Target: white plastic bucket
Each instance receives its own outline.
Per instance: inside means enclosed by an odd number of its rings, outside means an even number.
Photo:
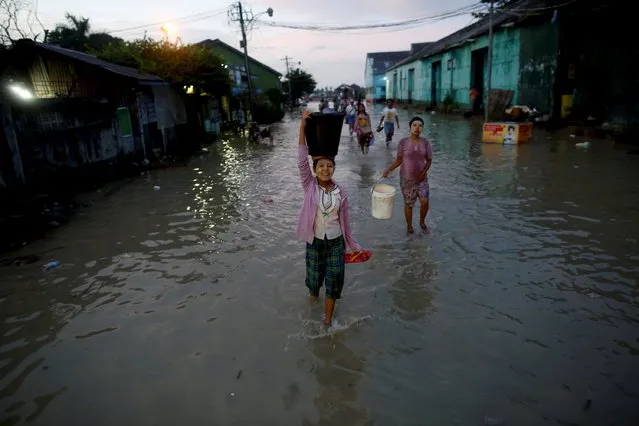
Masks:
[[[388,219],[392,218],[393,210],[394,197],[396,193],[396,189],[392,186],[385,184],[378,184],[373,187],[372,194],[372,216],[377,219]]]

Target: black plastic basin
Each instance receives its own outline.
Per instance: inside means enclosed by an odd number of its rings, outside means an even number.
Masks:
[[[345,116],[345,112],[335,112],[331,113],[312,113],[311,118],[307,121],[305,133],[307,144],[309,148],[309,154],[312,156],[328,156],[333,157],[337,155]]]

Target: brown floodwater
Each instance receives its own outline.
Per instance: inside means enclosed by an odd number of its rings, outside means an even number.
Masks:
[[[635,425],[639,423],[639,158],[600,140],[586,149],[574,147],[581,139],[548,135],[537,129],[532,144],[520,146],[481,145],[479,121],[427,114],[425,132],[433,144],[434,160],[430,175],[431,194],[430,235],[405,235],[401,196],[396,196],[392,220],[372,219],[370,190],[382,168],[393,160],[397,138],[389,150],[379,140],[364,157],[344,130],[335,177],[349,192],[354,233],[360,243],[375,253],[367,264],[348,265],[345,290],[336,310],[336,326],[327,332],[320,325],[322,307],[309,305],[304,284],[304,243],[296,241],[294,231],[302,197],[296,166],[298,120],[277,124],[273,144],[250,145],[240,139],[224,139],[183,167],[158,170],[119,186],[117,191],[91,194],[94,203],[69,223],[12,255],[40,254],[41,263],[0,268],[0,424],[9,425],[482,425],[486,415],[512,425]],[[40,265],[54,259],[63,263],[59,268],[43,271]],[[400,135],[406,132],[408,112],[402,110]],[[399,186],[396,172],[389,183]]]

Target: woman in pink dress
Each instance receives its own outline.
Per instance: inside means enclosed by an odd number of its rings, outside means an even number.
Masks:
[[[422,118],[416,116],[410,120],[409,126],[410,130],[410,136],[401,140],[398,146],[396,160],[384,170],[383,176],[387,177],[395,168],[400,167],[400,184],[405,204],[405,216],[407,227],[408,234],[414,233],[412,223],[413,207],[418,197],[420,201],[420,226],[424,234],[428,233],[428,228],[426,224],[426,218],[429,208],[429,193],[428,172],[432,163],[432,147],[426,139],[421,137],[425,123]]]

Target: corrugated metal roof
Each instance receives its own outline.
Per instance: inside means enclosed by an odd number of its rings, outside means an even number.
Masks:
[[[415,54],[420,52],[427,47],[433,44],[435,42],[423,42],[419,43],[411,43],[411,54]]]
[[[118,65],[99,59],[97,57],[84,53],[68,49],[53,45],[33,42],[30,44],[36,48],[42,49],[80,61],[103,69],[109,72],[117,74],[121,76],[139,81],[145,83],[167,83],[162,79],[154,75],[143,73],[131,68]]]
[[[393,66],[396,63],[408,57],[411,53],[410,51],[391,51],[389,52],[379,52],[367,53],[367,60],[372,58],[373,62],[372,68],[373,70],[373,74],[380,74],[385,72],[388,68]]]
[[[400,66],[414,61],[418,59],[423,59],[444,52],[469,39],[477,37],[489,31],[489,18],[485,17],[476,22],[453,33],[427,46],[420,51],[397,63],[386,71],[390,71]],[[554,1],[550,0],[519,0],[506,7],[500,12],[495,12],[492,19],[493,27],[497,27],[508,22],[520,22],[528,17],[524,10],[541,9]],[[532,15],[539,15],[537,12]]]
[[[244,56],[243,52],[224,42],[219,39],[211,40],[212,39],[207,39],[200,42],[196,43],[196,45],[212,47],[215,47],[216,45],[220,45],[230,50],[239,55]],[[272,73],[277,75],[279,77],[283,75],[276,70],[263,63],[258,61],[250,56],[249,58],[251,62],[260,66],[264,68]]]

